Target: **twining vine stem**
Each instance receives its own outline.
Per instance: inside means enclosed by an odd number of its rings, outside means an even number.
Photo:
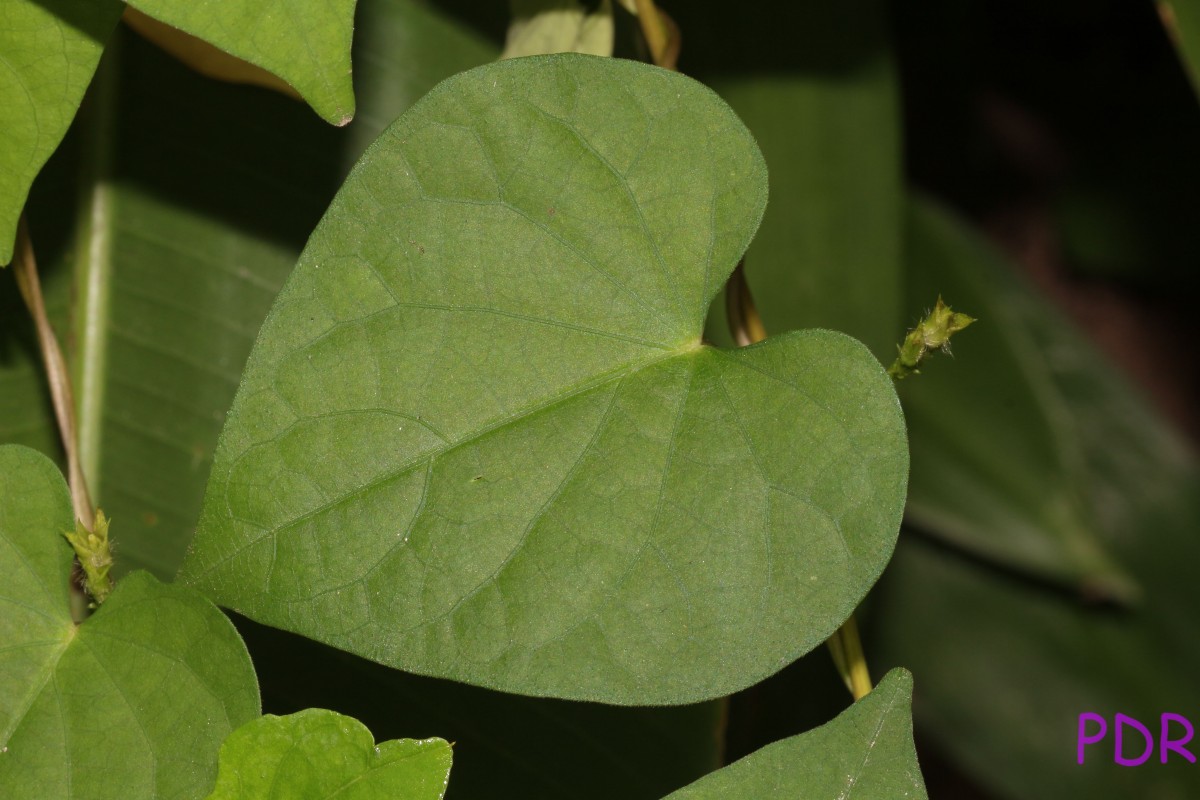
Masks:
[[[35,324],[43,361],[45,366],[52,403],[67,460],[68,478],[75,516],[90,532],[95,526],[93,506],[78,454],[74,401],[69,372],[56,336],[47,316],[35,256],[24,215],[19,220],[13,264],[15,275],[21,294]]]
[[[678,27],[669,16],[656,7],[654,0],[635,0],[635,5],[642,32],[650,51],[652,59],[656,65],[665,69],[675,70],[681,46],[681,36]]]
[[[827,642],[835,665],[855,700],[865,697],[873,689],[855,618],[853,613]],[[767,333],[753,300],[746,280],[743,260],[739,262],[726,286],[727,316],[731,332],[738,346],[746,346],[767,339]],[[666,69],[675,70],[681,46],[681,33],[674,21],[655,6],[654,0],[635,0],[640,26],[655,64]]]
[[[744,272],[744,261],[739,261],[726,287],[726,305],[727,319],[731,334],[739,348],[767,339],[767,333],[750,295]]]
[[[853,612],[843,625],[827,641],[834,662],[848,689],[856,700],[860,699],[870,693],[873,687],[858,631],[855,616]]]

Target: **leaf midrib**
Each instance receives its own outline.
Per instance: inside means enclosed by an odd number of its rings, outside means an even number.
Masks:
[[[894,688],[880,713],[873,732],[865,748],[862,760],[857,770],[853,773],[847,776],[847,783],[845,789],[839,795],[837,800],[849,800],[853,794],[859,780],[865,773],[873,755],[876,746],[885,726],[886,726],[899,698],[899,690]]]

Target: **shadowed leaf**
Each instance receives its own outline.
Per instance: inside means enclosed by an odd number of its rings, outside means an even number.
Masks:
[[[919,377],[906,381],[901,392],[911,431],[913,466],[907,518],[929,532],[1000,563],[1076,587],[1081,593],[1129,602],[1139,591],[1102,542],[1100,519],[1105,507],[1091,498],[1082,424],[1071,406],[1071,386],[1055,380],[1058,366],[1078,359],[1079,345],[1041,342],[1042,330],[1061,328],[1057,312],[1020,285],[988,246],[949,216],[926,202],[912,205],[910,217],[911,303],[941,291],[947,300],[984,320],[955,341],[956,358],[929,365]],[[1183,457],[1178,447],[1164,440],[1163,456]]]

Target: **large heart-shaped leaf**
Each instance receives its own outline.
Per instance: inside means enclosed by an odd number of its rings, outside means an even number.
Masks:
[[[907,478],[903,423],[890,382],[864,347],[842,335],[821,331],[791,334],[731,353],[700,344],[706,307],[753,236],[765,199],[765,171],[752,138],[719,98],[688,78],[631,62],[566,54],[501,62],[449,79],[401,118],[364,157],[321,223],[262,330],[219,446],[197,537],[182,574],[213,597],[253,617],[405,669],[514,691],[625,703],[680,702],[726,694],[776,670],[829,636],[876,579],[892,549]]]
[[[66,133],[94,73],[107,38],[120,17],[122,4],[113,0],[7,0],[0,10],[0,163],[0,266],[12,259],[17,222],[33,180]]]
[[[355,103],[351,75],[351,45],[354,26],[355,0],[236,0],[219,3],[198,3],[191,0],[127,0],[128,4],[151,17],[206,41],[226,52],[264,69],[289,83],[323,119],[337,125],[346,125],[354,115]]]
[[[890,800],[926,798],[926,794],[913,743],[911,710],[912,676],[900,669],[890,672],[874,690],[826,725],[764,748],[672,794],[665,800],[765,800],[769,798],[803,798],[807,800]]]
[[[442,800],[453,760],[450,745],[441,739],[387,741],[376,746],[370,731],[355,719],[323,709],[310,709],[283,717],[270,715],[251,721],[233,732],[221,747],[217,785],[207,800],[332,800],[366,800],[400,798],[407,800]]]
[[[56,797],[92,800],[199,796],[215,779],[218,747],[231,730],[259,714],[256,681],[246,650],[229,621],[207,600],[187,588],[162,584],[145,572],[127,576],[96,614],[77,627],[70,617],[68,590],[72,553],[61,534],[75,526],[66,484],[52,461],[25,446],[0,446],[0,574],[6,576],[0,594],[0,747],[0,796],[13,798]]]

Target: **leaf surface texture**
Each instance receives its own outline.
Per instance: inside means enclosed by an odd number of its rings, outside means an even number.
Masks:
[[[699,343],[706,308],[754,234],[765,203],[765,168],[747,130],[714,94],[688,78],[631,62],[565,55],[500,62],[445,81],[386,132],[359,164],[318,228],[264,327],[224,431],[185,578],[239,612],[394,666],[511,691],[622,703],[684,702],[717,696],[752,683],[820,643],[840,624],[882,570],[893,545],[907,477],[903,424],[890,382],[863,346],[824,330],[789,334],[752,348],[723,352]]]

